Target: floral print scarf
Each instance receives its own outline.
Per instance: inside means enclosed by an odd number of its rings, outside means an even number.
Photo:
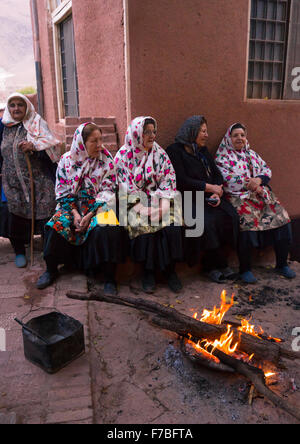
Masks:
[[[82,188],[90,195],[94,197],[97,202],[103,202],[107,203],[114,199],[117,184],[113,158],[106,148],[103,145],[100,154],[98,158],[90,158],[84,144],[82,134],[84,127],[90,123],[84,123],[78,127],[75,133],[70,151],[64,154],[59,162],[57,170],[56,191],[56,200],[61,199],[70,195],[77,195]]]
[[[51,131],[49,129],[47,124],[37,112],[36,112],[34,107],[27,97],[20,93],[13,93],[8,98],[2,121],[5,126],[10,127],[14,126],[20,123],[20,122],[14,120],[11,115],[8,106],[11,99],[16,98],[20,98],[26,103],[27,107],[25,116],[23,122],[22,122],[27,132],[27,140],[33,143],[36,150],[41,151],[45,150],[53,163],[58,162],[60,157],[60,151],[58,147],[55,146],[59,144],[59,140],[55,138]]]
[[[245,179],[250,178],[254,178],[260,176],[266,176],[271,178],[272,174],[270,169],[261,157],[254,151],[250,147],[248,139],[245,146],[241,151],[234,150],[230,134],[232,127],[236,124],[234,124],[229,127],[217,151],[215,158],[215,162],[222,174],[224,181],[224,191],[228,194],[234,196],[238,196],[242,198],[249,198],[250,192],[246,187],[246,183]],[[269,195],[267,187],[263,187],[265,192],[264,199],[268,201]]]
[[[161,198],[173,198],[176,193],[176,177],[174,169],[168,156],[165,151],[155,142],[150,150],[146,151],[143,146],[143,136],[144,124],[146,119],[152,119],[155,123],[155,130],[157,127],[156,121],[151,117],[138,117],[133,120],[128,128],[125,139],[125,143],[114,158],[120,189],[130,194],[142,191],[146,193],[149,197],[154,195]]]

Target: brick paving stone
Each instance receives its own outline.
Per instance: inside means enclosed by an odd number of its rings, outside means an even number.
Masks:
[[[51,414],[47,415],[46,422],[48,424],[67,423],[71,421],[79,421],[92,419],[93,415],[93,410],[88,408],[85,409],[73,410],[72,410],[60,412],[61,411]]]

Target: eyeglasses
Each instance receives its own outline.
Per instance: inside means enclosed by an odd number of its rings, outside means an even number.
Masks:
[[[150,136],[153,134],[155,137],[157,133],[157,130],[147,130],[143,132],[143,135]]]
[[[20,103],[18,103],[12,102],[8,104],[9,108],[22,107],[26,107],[26,104],[22,102]]]

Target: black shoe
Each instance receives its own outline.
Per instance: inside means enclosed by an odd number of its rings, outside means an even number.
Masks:
[[[145,272],[143,277],[142,280],[142,285],[143,291],[149,294],[151,294],[155,292],[156,287],[155,276],[153,272]]]
[[[36,288],[40,289],[44,289],[51,285],[56,279],[58,275],[57,271],[53,273],[53,272],[46,271],[40,276],[36,284]]]
[[[222,272],[216,269],[214,269],[207,273],[207,275],[210,279],[212,281],[216,283],[225,283],[226,281]]]
[[[108,281],[104,283],[104,295],[107,296],[116,296],[117,294],[117,287],[115,283],[116,282]]]
[[[175,271],[171,273],[170,274],[168,277],[168,285],[171,290],[175,293],[179,293],[182,289],[183,287],[181,282],[178,277],[177,273]]]

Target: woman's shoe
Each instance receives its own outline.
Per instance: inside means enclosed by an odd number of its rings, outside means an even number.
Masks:
[[[275,268],[275,271],[282,276],[288,279],[292,279],[296,277],[296,273],[288,266],[286,264],[286,266],[279,268]]]
[[[22,254],[17,254],[15,260],[15,264],[17,268],[25,268],[27,265],[27,261],[26,256]]]
[[[240,276],[243,282],[249,284],[253,284],[257,283],[257,280],[251,271],[242,272]]]
[[[235,279],[237,277],[237,273],[236,273],[229,267],[224,268],[220,269],[220,270],[223,275],[225,279]]]
[[[226,281],[222,272],[216,269],[215,270],[211,270],[211,271],[207,273],[207,275],[213,282],[218,283],[226,283]]]
[[[156,287],[155,276],[153,272],[145,272],[142,279],[142,285],[143,291],[149,294],[151,294],[155,292]]]
[[[182,284],[178,277],[177,273],[174,271],[168,275],[168,285],[172,292],[173,291],[174,293],[178,293],[183,289]]]
[[[44,289],[51,285],[56,279],[58,275],[58,272],[53,273],[53,272],[46,271],[40,276],[36,284],[36,288],[40,289]]]
[[[111,281],[106,281],[104,285],[104,295],[107,296],[116,296],[117,294],[117,288],[116,283]]]

